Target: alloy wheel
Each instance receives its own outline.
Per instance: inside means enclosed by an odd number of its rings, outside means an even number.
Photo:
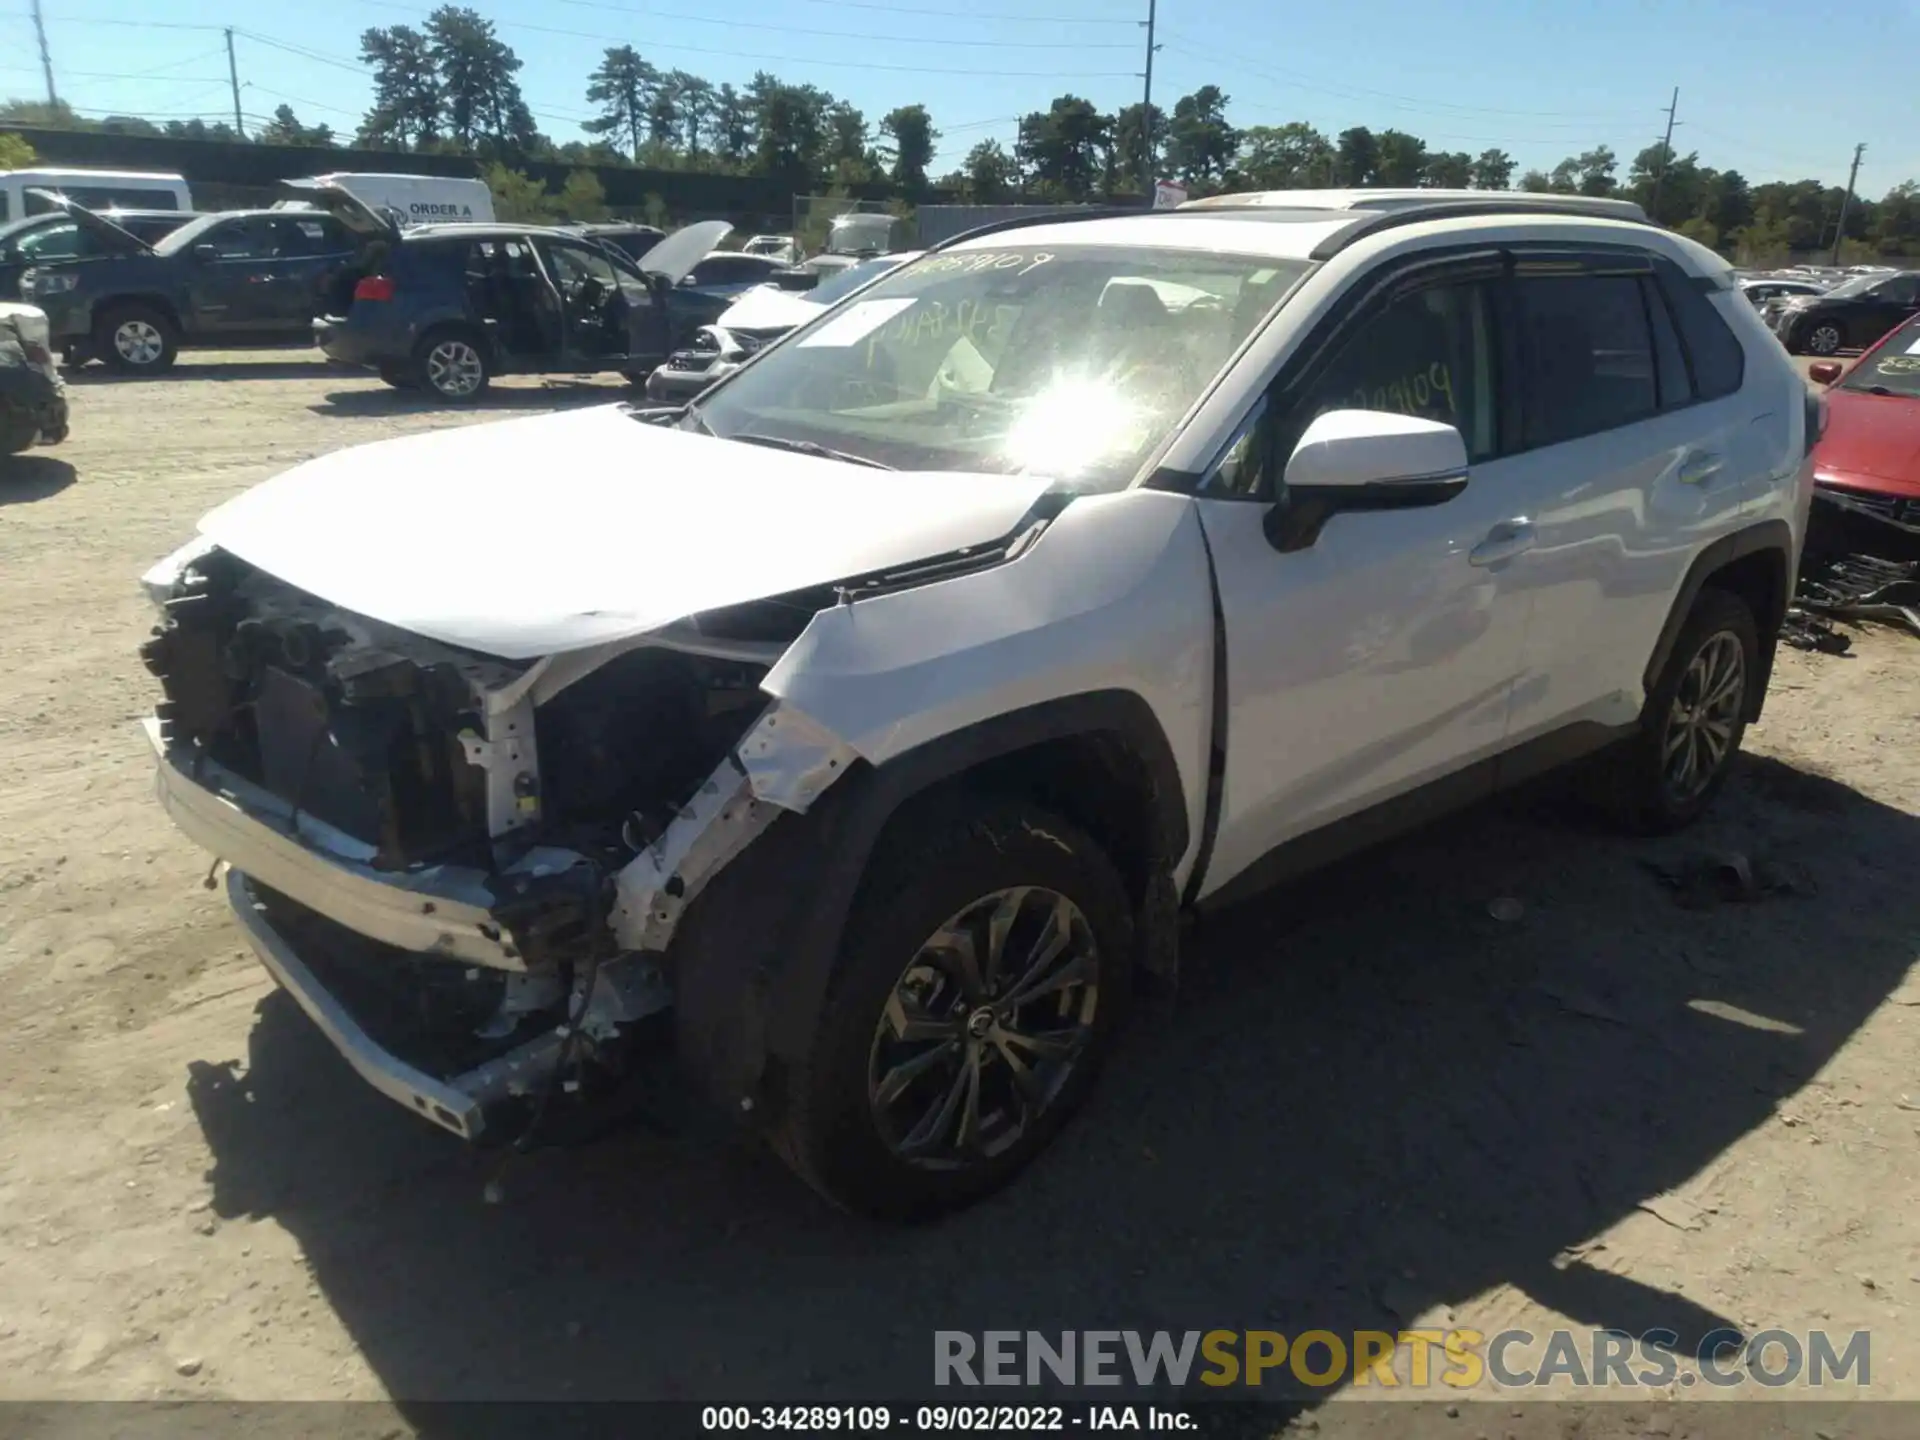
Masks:
[[[1746,681],[1745,652],[1738,635],[1720,630],[1706,640],[1683,674],[1670,709],[1661,747],[1662,777],[1673,799],[1684,805],[1705,792],[1729,757],[1744,704]]]
[[[1824,356],[1836,353],[1841,347],[1842,337],[1837,326],[1830,324],[1821,324],[1811,331],[1808,337],[1808,348],[1811,353]]]
[[[485,371],[479,353],[466,341],[455,339],[441,340],[428,354],[425,367],[427,380],[435,391],[450,398],[464,398],[473,394],[479,389]]]
[[[114,328],[113,343],[117,354],[130,365],[143,367],[155,363],[164,352],[164,339],[157,327],[144,319],[129,319]]]
[[[1091,1047],[1099,998],[1097,944],[1086,916],[1068,897],[1041,887],[1014,887],[980,898],[953,916],[922,944],[890,991],[869,1050],[869,1103],[880,1135],[893,1155],[918,1168],[951,1170],[979,1163],[1006,1152],[1045,1114]]]

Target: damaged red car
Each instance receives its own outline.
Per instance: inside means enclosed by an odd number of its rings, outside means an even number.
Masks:
[[[1816,493],[1838,503],[1851,523],[1878,535],[1870,553],[1881,553],[1889,540],[1910,541],[1920,555],[1920,319],[1919,315],[1897,327],[1846,368],[1838,361],[1817,362],[1809,369],[1812,380],[1827,385],[1828,426],[1813,453]],[[1868,548],[1857,543],[1845,548]]]

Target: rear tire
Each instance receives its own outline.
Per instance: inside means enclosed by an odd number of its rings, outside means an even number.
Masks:
[[[1822,320],[1814,323],[1807,328],[1802,339],[1802,349],[1807,353],[1822,357],[1837,355],[1844,345],[1844,336],[1838,323],[1830,320]]]
[[[423,338],[416,349],[414,367],[425,389],[443,400],[455,403],[472,403],[486,391],[492,377],[485,343],[471,331],[455,329],[435,332]]]
[[[1131,902],[1111,862],[1085,833],[1059,817],[1018,801],[979,800],[912,818],[888,833],[848,927],[834,980],[821,1007],[806,1058],[788,1077],[787,1106],[774,1144],[802,1178],[843,1209],[883,1219],[918,1219],[963,1207],[1001,1187],[1047,1146],[1084,1098],[1120,1024],[1130,979],[1134,932]]]
[[[1638,733],[1614,759],[1605,794],[1608,808],[1623,826],[1639,834],[1669,833],[1688,826],[1704,812],[1724,784],[1742,740],[1753,691],[1760,678],[1758,631],[1749,605],[1728,591],[1711,588],[1702,590],[1645,705]]]
[[[93,350],[109,368],[128,374],[156,374],[171,368],[177,356],[179,337],[177,329],[169,317],[151,306],[135,303],[112,306],[98,318],[95,324]]]

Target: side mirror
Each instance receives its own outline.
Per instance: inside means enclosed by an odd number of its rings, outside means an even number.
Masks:
[[[1824,385],[1831,385],[1839,379],[1843,371],[1843,365],[1837,361],[1827,360],[1813,363],[1809,368],[1809,377],[1813,382]]]
[[[1321,414],[1309,425],[1286,464],[1282,496],[1265,516],[1264,533],[1277,550],[1287,553],[1311,547],[1332,517],[1343,512],[1419,508],[1441,504],[1460,494],[1467,484],[1468,457],[1462,433],[1451,425],[1396,413],[1359,410],[1335,410]]]
[[[218,258],[217,248],[210,242],[199,242],[192,247],[192,254],[196,261],[203,262],[211,261]]]

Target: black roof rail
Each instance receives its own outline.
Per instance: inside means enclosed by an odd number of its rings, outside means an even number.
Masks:
[[[934,253],[965,241],[1034,225],[1127,217],[1137,218],[1148,213],[1170,214],[1175,212],[1168,210],[1156,212],[1140,207],[1079,207],[1003,219],[966,230],[926,248],[925,253]]]
[[[1356,223],[1328,236],[1313,248],[1308,257],[1319,262],[1330,259],[1359,240],[1388,229],[1437,220],[1491,216],[1516,216],[1543,215],[1615,222],[1659,228],[1649,219],[1636,219],[1625,215],[1600,213],[1591,208],[1575,204],[1525,203],[1490,198],[1485,201],[1437,201],[1430,205],[1414,204],[1383,211],[1360,210],[1345,212],[1354,215]],[[1215,207],[1232,210],[1239,207]]]
[[[1576,202],[1561,203],[1504,199],[1491,195],[1485,200],[1452,200],[1403,203],[1385,210],[1304,206],[1297,209],[1265,204],[1214,204],[1202,208],[1084,207],[1006,218],[964,231],[926,248],[930,254],[966,241],[1036,225],[1109,219],[1155,217],[1192,219],[1219,216],[1299,221],[1311,217],[1331,220],[1346,217],[1351,223],[1316,244],[1309,257],[1317,262],[1330,259],[1352,243],[1380,231],[1434,220],[1508,215],[1513,216],[1544,215],[1654,226],[1653,220],[1600,212]]]

